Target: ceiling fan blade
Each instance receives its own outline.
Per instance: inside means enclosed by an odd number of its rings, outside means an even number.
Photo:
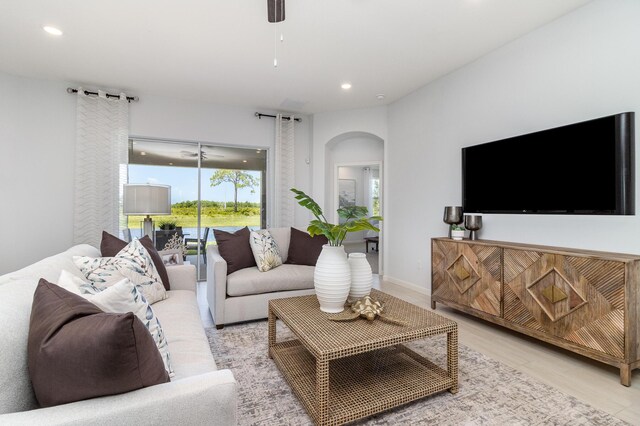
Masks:
[[[285,0],[267,0],[268,10],[268,22],[273,23],[281,22],[285,20]]]

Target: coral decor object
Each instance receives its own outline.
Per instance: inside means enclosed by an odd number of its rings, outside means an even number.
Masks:
[[[388,322],[400,325],[407,325],[407,322],[391,317],[384,312],[384,307],[381,302],[373,299],[369,296],[365,296],[365,297],[354,302],[351,306],[350,313],[349,311],[329,317],[330,320],[337,321],[347,321],[354,320],[360,317],[366,318],[369,321],[373,321],[377,317]]]

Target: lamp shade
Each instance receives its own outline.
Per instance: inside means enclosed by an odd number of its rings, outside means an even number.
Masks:
[[[137,184],[124,184],[124,190],[123,211],[125,215],[171,215],[171,187],[167,185]]]

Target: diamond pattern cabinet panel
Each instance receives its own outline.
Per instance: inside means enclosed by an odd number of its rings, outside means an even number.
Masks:
[[[596,268],[591,266],[592,262],[610,271],[611,276],[624,278],[624,264],[617,262],[604,262],[591,259],[591,262],[571,262],[572,258],[558,254],[545,253],[505,284],[517,297],[508,301],[509,305],[505,305],[505,319],[529,327],[533,326],[554,336],[569,340],[580,345],[615,356],[621,356],[624,352],[624,313],[620,309],[617,315],[610,315],[617,308],[598,289],[601,284],[586,278],[582,269],[593,278],[603,274],[588,273]],[[522,250],[504,249],[505,264],[513,258],[523,258]],[[512,316],[512,312],[520,312],[524,310],[528,311],[535,321],[523,324],[520,317]],[[624,280],[606,280],[609,284],[603,287],[609,290],[610,285],[615,285],[624,294]],[[606,329],[605,343],[601,336]],[[597,320],[601,327],[592,326]],[[608,291],[616,295],[615,291]]]
[[[472,244],[455,242],[450,241],[434,241],[432,245],[432,296],[474,309],[492,315],[501,316],[501,280],[500,249],[495,247],[477,246]]]
[[[621,384],[630,386],[632,369],[640,368],[640,256],[636,255],[582,250],[504,242],[476,240],[453,241],[447,238],[433,238],[432,243],[432,309],[439,302],[478,317],[619,368]]]

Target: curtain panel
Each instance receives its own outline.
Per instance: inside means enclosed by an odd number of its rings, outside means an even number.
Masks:
[[[275,159],[275,215],[272,226],[277,227],[289,227],[294,225],[294,214],[295,200],[293,194],[290,190],[295,185],[294,138],[294,125],[295,121],[293,115],[289,116],[288,120],[283,118],[282,114],[277,114],[275,121],[276,122]]]
[[[127,180],[128,136],[129,131],[128,102],[124,93],[120,93],[120,98],[106,98],[106,92],[100,91],[98,96],[84,95],[84,89],[79,88],[77,95],[77,113],[75,159],[74,244],[87,243],[99,248],[102,230],[119,236],[119,230],[126,227],[125,218],[122,212],[122,189]]]

